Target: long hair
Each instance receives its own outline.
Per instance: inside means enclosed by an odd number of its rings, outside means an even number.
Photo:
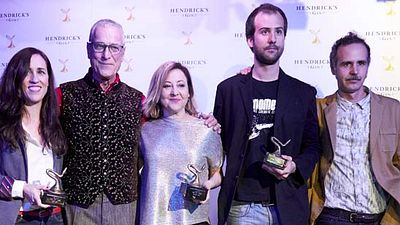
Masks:
[[[172,70],[177,69],[181,70],[184,74],[187,80],[189,92],[189,98],[187,103],[185,107],[186,112],[191,115],[196,115],[197,113],[194,100],[194,90],[191,77],[189,72],[187,68],[180,63],[171,61],[162,64],[155,72],[152,77],[149,87],[147,97],[144,103],[143,112],[145,116],[149,119],[157,119],[162,117],[162,108],[160,100],[162,91],[163,85],[168,75]]]
[[[66,141],[58,117],[58,108],[55,87],[55,80],[52,68],[48,58],[41,50],[30,47],[21,50],[15,54],[7,65],[0,80],[0,135],[1,141],[8,143],[15,149],[19,149],[19,143],[25,143],[27,137],[25,132],[22,127],[22,118],[25,112],[25,102],[26,102],[22,88],[23,81],[27,75],[30,68],[30,62],[32,55],[38,54],[45,60],[49,77],[49,84],[47,92],[43,99],[40,114],[40,119],[39,132],[43,139],[45,146],[51,148],[54,153],[58,155],[64,154],[66,150]]]

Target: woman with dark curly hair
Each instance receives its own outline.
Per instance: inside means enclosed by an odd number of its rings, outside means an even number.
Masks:
[[[0,213],[0,224],[63,224],[60,207],[56,207],[44,204],[41,200],[41,193],[55,184],[54,180],[46,174],[46,169],[51,169],[58,173],[62,170],[62,156],[66,150],[66,145],[64,135],[58,119],[58,112],[54,76],[49,59],[43,52],[35,48],[24,48],[13,56],[5,69],[0,81]]]

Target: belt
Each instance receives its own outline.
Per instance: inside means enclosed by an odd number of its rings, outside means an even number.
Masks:
[[[251,203],[256,204],[260,204],[264,207],[270,207],[275,205],[276,204],[269,202],[271,201],[245,201],[235,200],[236,204],[238,205],[242,205],[253,204]]]
[[[52,208],[42,208],[34,210],[28,211],[19,211],[18,215],[21,217],[29,217],[40,218],[49,217],[52,215],[56,214],[60,214],[62,210],[61,207],[54,207],[56,208],[50,207]]]
[[[376,214],[372,214],[353,212],[341,209],[331,208],[324,207],[321,213],[325,213],[348,221],[354,223],[372,223],[380,221],[382,218],[384,213]]]
[[[274,203],[272,203],[268,201],[255,201],[252,203],[256,204],[260,204],[264,207],[269,207],[274,206]]]

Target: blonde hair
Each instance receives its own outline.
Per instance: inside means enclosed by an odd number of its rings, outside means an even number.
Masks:
[[[186,112],[191,115],[196,115],[197,113],[194,100],[194,90],[191,77],[189,72],[187,68],[180,63],[172,61],[169,61],[164,63],[160,66],[158,68],[154,73],[151,80],[148,91],[147,97],[144,103],[143,114],[149,119],[157,119],[162,117],[162,107],[160,101],[162,88],[165,81],[168,75],[172,70],[177,69],[181,70],[184,74],[187,80],[188,87],[189,91],[189,98],[187,103],[185,107]]]

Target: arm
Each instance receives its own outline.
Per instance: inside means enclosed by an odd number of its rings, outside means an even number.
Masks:
[[[319,139],[319,130],[317,113],[316,100],[316,91],[313,87],[311,94],[310,92],[307,108],[307,113],[300,147],[301,149],[300,154],[293,158],[296,165],[296,169],[292,177],[292,181],[297,185],[302,185],[306,183],[308,179],[311,175],[314,168],[320,157],[321,149]]]
[[[218,168],[210,168],[209,174],[210,172],[210,178],[201,185],[208,190],[207,196],[206,200],[199,202],[202,204],[206,203],[209,200],[210,190],[220,185],[222,180],[221,171],[220,167],[216,167]]]
[[[8,201],[12,200],[12,191],[15,180],[11,177],[0,175],[0,199],[4,200],[8,200]]]

